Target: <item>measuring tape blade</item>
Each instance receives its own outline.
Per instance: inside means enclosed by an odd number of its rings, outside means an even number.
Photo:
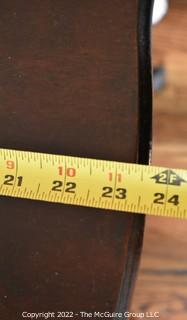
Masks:
[[[117,162],[76,157],[31,152],[6,149],[0,149],[0,195],[5,196],[22,198],[74,205],[93,207],[97,208],[136,213],[141,213],[149,215],[164,216],[183,218],[187,218],[187,171],[183,170]]]

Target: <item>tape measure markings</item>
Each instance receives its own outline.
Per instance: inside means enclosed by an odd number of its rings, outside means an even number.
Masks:
[[[158,215],[187,218],[187,171],[177,169],[173,169],[117,162],[76,157],[55,155],[42,153],[4,149],[0,149],[0,194],[6,196],[19,197],[54,202],[59,202],[67,204],[89,206],[98,208]]]

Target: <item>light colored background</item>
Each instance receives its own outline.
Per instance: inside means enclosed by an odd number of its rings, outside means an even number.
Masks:
[[[166,18],[158,25],[153,28],[153,54],[154,64],[163,63],[166,69],[167,85],[160,93],[155,94],[154,101],[153,132],[153,155],[152,164],[187,169],[187,0],[170,0],[170,9]],[[131,311],[135,312],[144,311],[160,311],[160,320],[187,320],[187,220],[180,220],[172,218],[156,217],[147,217],[146,222],[143,251],[139,273],[135,289]]]

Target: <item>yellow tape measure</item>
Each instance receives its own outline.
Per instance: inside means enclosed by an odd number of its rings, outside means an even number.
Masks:
[[[92,207],[152,215],[187,218],[187,171],[181,170],[134,164],[83,158],[40,153],[5,149],[0,149],[0,195],[38,200],[82,206]]]

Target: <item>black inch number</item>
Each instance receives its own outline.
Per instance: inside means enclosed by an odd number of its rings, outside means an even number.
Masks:
[[[14,181],[15,177],[12,175],[5,175],[5,179],[3,184],[6,185],[12,186],[14,185]],[[19,188],[22,184],[23,178],[24,177],[20,176],[18,178],[17,176],[18,183],[17,181],[17,185]]]
[[[115,197],[118,199],[126,199],[127,190],[123,188],[119,188],[115,190],[119,193],[118,194],[117,193]]]
[[[161,193],[155,193],[154,195],[155,199],[154,199],[153,203],[160,204],[164,205],[162,204],[164,204],[165,194]],[[168,199],[167,202],[172,204],[176,206],[179,205],[179,195],[174,195]]]
[[[102,197],[105,197],[112,198],[112,194],[113,190],[111,187],[103,187],[103,191],[104,191],[102,195]]]
[[[20,187],[22,184],[23,178],[24,177],[20,176],[16,178],[18,179],[17,187],[18,185]]]
[[[157,204],[164,204],[164,199],[165,195],[162,193],[156,193],[154,194],[155,198],[153,202]]]
[[[13,185],[14,180],[14,176],[12,175],[5,175],[5,177],[4,184],[7,185]]]
[[[63,186],[63,182],[61,181],[55,180],[54,182],[53,180],[53,184],[54,186],[52,188],[53,191],[57,191],[61,192],[62,191],[61,187]]]
[[[169,200],[168,198],[168,203],[171,203],[176,206],[179,205],[179,195],[173,195]]]
[[[118,199],[126,199],[127,191],[126,189],[122,188],[117,188],[116,191],[115,198]],[[103,187],[103,191],[105,192],[102,193],[102,197],[105,197],[112,198],[113,195],[111,194],[114,192],[112,187]]]
[[[54,183],[53,184],[52,191],[62,192],[63,182],[61,181],[56,180],[52,182]],[[65,192],[71,193],[75,193],[76,183],[72,182],[67,182],[66,185]]]
[[[75,193],[76,183],[71,182],[67,182],[65,192],[74,193]]]

